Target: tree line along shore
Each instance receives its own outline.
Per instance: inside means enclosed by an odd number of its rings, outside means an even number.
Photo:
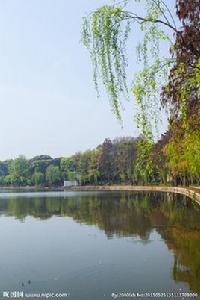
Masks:
[[[105,139],[103,143],[99,145],[94,149],[76,153],[70,157],[52,158],[47,155],[36,156],[31,159],[21,156],[13,159],[0,162],[0,186],[9,187],[23,187],[27,186],[56,187],[63,186],[64,180],[76,180],[81,185],[111,185],[115,184],[130,185],[169,185],[176,186],[199,185],[200,181],[200,168],[197,168],[198,164],[195,164],[195,173],[193,163],[185,157],[185,165],[182,161],[179,168],[179,163],[176,159],[172,159],[168,150],[170,143],[168,134],[164,134],[159,141],[153,143],[142,136],[136,138],[132,137],[127,137],[117,138],[113,140]],[[200,163],[200,155],[199,157],[199,165]],[[150,150],[146,151],[147,147]]]

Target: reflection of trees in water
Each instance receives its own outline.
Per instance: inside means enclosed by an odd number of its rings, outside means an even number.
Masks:
[[[102,231],[103,229],[108,237],[112,239],[113,235],[138,237],[144,241],[148,241],[150,233],[154,227],[165,241],[169,249],[173,251],[175,258],[174,266],[172,274],[175,280],[187,282],[193,291],[200,292],[200,251],[199,247],[200,243],[200,221],[199,223],[200,212],[199,207],[185,197],[178,195],[155,193],[126,193],[98,193],[78,194],[64,198],[52,197],[48,198],[44,197],[34,198],[11,198],[7,200],[3,199],[0,202],[0,212],[17,218],[23,221],[26,216],[32,216],[36,218],[45,219],[49,218],[54,215],[71,217],[78,222],[98,226]]]
[[[175,258],[173,272],[173,277],[175,281],[182,282],[187,282],[192,290],[200,293],[200,237],[200,233],[199,229],[194,229],[184,228],[181,226],[176,226],[171,228],[163,229],[161,233],[162,237],[166,242],[168,248],[172,250],[174,254]]]

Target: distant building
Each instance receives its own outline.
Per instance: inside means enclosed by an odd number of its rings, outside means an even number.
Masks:
[[[77,180],[67,180],[65,181],[64,182],[64,187],[78,186],[77,185],[79,184]]]

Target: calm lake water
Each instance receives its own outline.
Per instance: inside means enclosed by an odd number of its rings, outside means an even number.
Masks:
[[[169,292],[193,292],[200,293],[200,208],[189,199],[182,196],[160,193],[80,192],[49,192],[27,193],[2,193],[0,195],[0,299],[4,299],[3,292],[23,291],[24,293],[45,293],[50,292],[69,293],[68,297],[61,297],[55,299],[78,299],[90,300],[111,299],[122,293]],[[35,296],[28,299],[36,299]]]

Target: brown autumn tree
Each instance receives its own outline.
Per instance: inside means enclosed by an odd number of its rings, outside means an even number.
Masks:
[[[175,64],[170,72],[168,84],[163,88],[162,101],[163,105],[171,105],[171,117],[176,120],[181,118],[180,117],[188,119],[191,118],[193,114],[198,114],[200,117],[200,0],[176,0],[176,13],[182,25],[179,30],[176,31],[176,40],[172,50],[175,61]]]

